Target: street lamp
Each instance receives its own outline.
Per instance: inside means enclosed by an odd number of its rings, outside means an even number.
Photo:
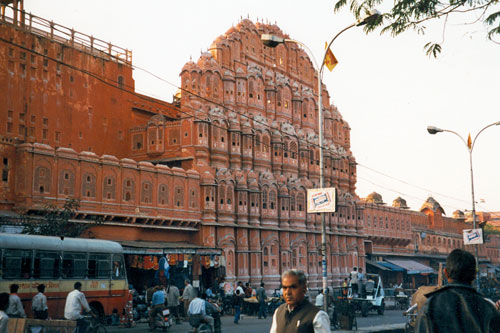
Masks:
[[[488,125],[481,129],[475,137],[473,141],[467,141],[460,135],[454,131],[450,130],[443,129],[433,126],[428,126],[427,129],[428,133],[432,135],[442,132],[448,132],[453,134],[459,137],[465,145],[469,153],[470,168],[471,186],[472,208],[473,225],[473,229],[476,229],[476,222],[475,199],[473,173],[472,153],[477,139],[480,134],[486,129],[492,126],[496,126],[500,125],[500,121],[496,122]],[[477,289],[479,290],[480,286],[479,275],[479,263],[478,248],[477,243],[475,247],[476,267],[476,279]]]
[[[317,72],[318,98],[318,131],[320,152],[319,156],[320,176],[320,188],[324,188],[323,151],[323,120],[322,97],[322,77],[326,58],[330,47],[339,35],[353,27],[364,25],[376,19],[381,14],[376,10],[370,10],[361,20],[346,27],[335,35],[328,45],[323,56],[321,65],[319,66],[311,50],[303,43],[299,41],[291,39],[287,39],[271,34],[262,34],[261,39],[264,45],[273,48],[279,45],[288,42],[295,43],[305,48],[311,56]],[[328,288],[327,283],[326,231],[325,215],[321,212],[322,240],[321,252],[322,258],[322,284],[324,295],[327,295]],[[324,310],[327,311],[327,297],[324,297]]]

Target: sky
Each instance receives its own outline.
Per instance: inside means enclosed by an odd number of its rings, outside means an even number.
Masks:
[[[476,21],[476,13],[463,17],[449,17],[444,30],[444,20],[429,22],[424,36],[409,31],[395,38],[377,31],[368,35],[360,28],[353,28],[342,34],[331,47],[339,62],[333,72],[325,71],[323,81],[331,96],[330,103],[336,105],[351,128],[351,149],[358,163],[357,194],[363,198],[375,190],[389,206],[396,197],[402,196],[413,210],[418,210],[429,196],[435,197],[450,217],[455,210],[472,210],[469,154],[465,144],[456,136],[450,133],[427,134],[426,127],[432,125],[457,132],[465,138],[471,133],[472,139],[485,126],[500,120],[500,110],[497,93],[500,74],[500,45],[487,40],[486,27]],[[217,37],[244,18],[276,24],[292,38],[308,45],[316,59],[322,59],[325,43],[355,20],[346,8],[334,14],[334,1],[268,0],[237,1],[233,0],[134,1],[124,0],[25,0],[25,11],[131,50],[134,65],[152,72],[163,80],[139,70],[134,71],[136,91],[170,102],[180,82],[179,74],[184,64],[192,58],[195,62]],[[473,150],[474,184],[478,211],[500,211],[500,153],[500,126],[494,126],[481,133]],[[423,47],[428,41],[443,42],[443,52],[437,59],[426,57]]]

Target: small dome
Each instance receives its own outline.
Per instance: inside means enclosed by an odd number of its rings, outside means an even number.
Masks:
[[[373,192],[367,196],[365,201],[368,203],[372,203],[374,204],[381,205],[385,204],[382,199],[382,196],[379,194],[375,192]]]
[[[441,211],[443,215],[447,215],[446,214],[444,210],[436,200],[432,197],[428,197],[428,199],[424,203],[420,209],[421,212],[425,210],[426,209],[428,209],[434,212],[434,213],[438,211],[439,210]]]
[[[454,219],[461,220],[465,220],[465,216],[464,212],[460,210],[457,210],[452,213],[452,218]]]
[[[392,206],[395,207],[403,209],[409,209],[409,206],[408,208],[406,200],[400,197],[397,197],[397,198],[393,200],[393,202]]]

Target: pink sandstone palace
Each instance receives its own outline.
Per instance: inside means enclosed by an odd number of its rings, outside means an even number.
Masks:
[[[70,198],[79,199],[80,205],[76,220],[84,221],[92,216],[100,216],[105,223],[92,229],[88,236],[121,242],[127,253],[191,253],[192,279],[211,279],[222,272],[226,280],[250,282],[255,285],[263,280],[270,289],[279,287],[280,273],[293,267],[306,271],[312,288],[321,286],[320,216],[306,213],[306,189],[319,186],[317,99],[316,72],[306,52],[295,44],[281,45],[274,49],[264,47],[259,38],[264,32],[285,36],[277,26],[243,20],[220,36],[196,62],[190,61],[180,70],[181,88],[172,103],[139,94],[134,89],[132,52],[25,12],[22,0],[0,0],[0,150],[3,171],[0,186],[0,209],[6,225],[20,210],[35,214],[47,203],[61,206]],[[463,246],[462,229],[471,228],[460,211],[447,218],[443,209],[432,197],[417,211],[408,210],[404,199],[398,197],[389,207],[376,192],[362,200],[356,194],[356,161],[350,149],[350,126],[332,103],[326,86],[323,91],[325,154],[325,185],[338,190],[338,211],[326,215],[328,275],[331,284],[338,285],[354,266],[381,273],[389,284],[405,281],[413,286],[428,282],[451,249]],[[478,249],[482,271],[500,264],[500,238],[492,236]],[[392,271],[394,265],[404,269]]]

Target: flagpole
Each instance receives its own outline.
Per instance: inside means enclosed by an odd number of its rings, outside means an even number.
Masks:
[[[500,125],[500,121],[493,123],[488,125],[481,129],[475,137],[473,141],[471,141],[470,132],[466,141],[461,135],[454,131],[450,130],[443,129],[432,126],[428,126],[427,129],[428,133],[433,135],[440,132],[446,132],[451,133],[455,135],[460,138],[465,145],[469,153],[470,171],[471,187],[472,209],[473,229],[476,229],[476,220],[475,197],[474,183],[473,172],[473,160],[472,155],[476,140],[481,133],[486,129],[492,126],[496,126]],[[479,263],[478,244],[475,244],[476,271],[476,287],[479,292],[480,289],[480,278]]]
[[[333,42],[344,32],[356,26],[361,26],[370,22],[380,16],[380,12],[373,10],[365,14],[367,15],[357,22],[346,27],[336,34],[330,42],[324,53],[321,65],[319,67],[312,51],[303,43],[295,40],[287,39],[275,35],[267,34],[262,34],[261,39],[264,44],[269,47],[275,47],[281,43],[290,42],[296,43],[302,46],[308,51],[314,63],[317,72],[318,116],[319,155],[320,179],[320,188],[324,188],[324,175],[323,152],[323,119],[322,96],[322,74],[324,69],[325,61],[329,49]],[[327,266],[326,225],[324,213],[321,213],[321,246],[322,268],[323,309],[328,313],[328,295]]]

